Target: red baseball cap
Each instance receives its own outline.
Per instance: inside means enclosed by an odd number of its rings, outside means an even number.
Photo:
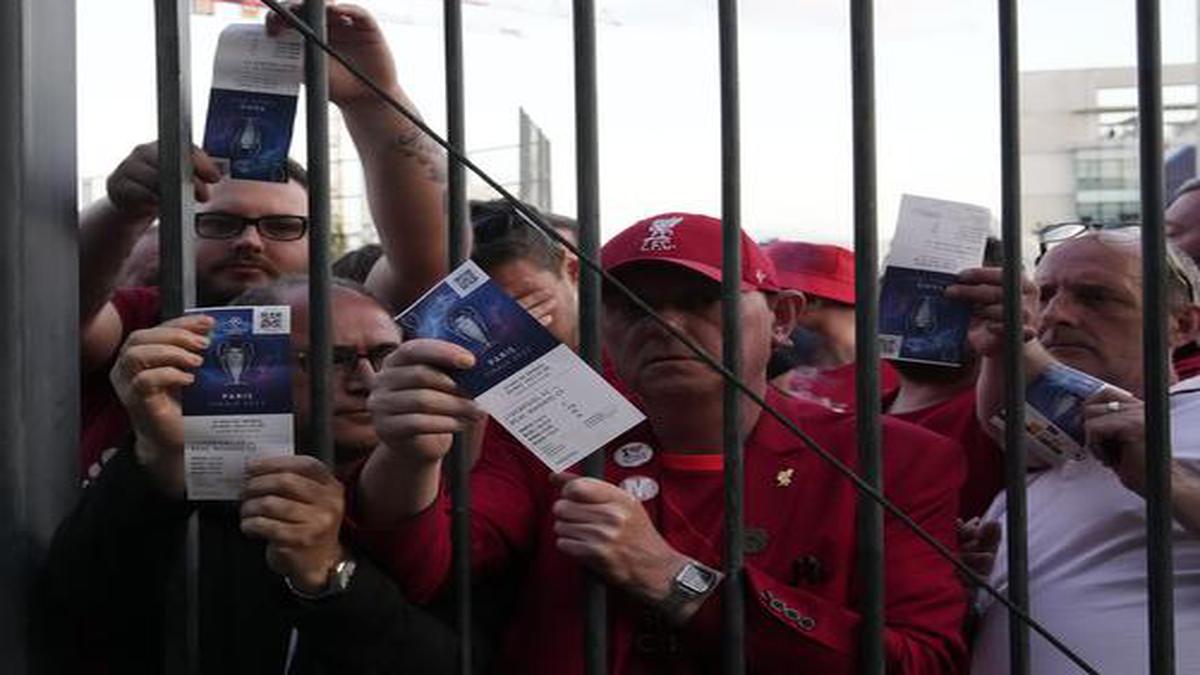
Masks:
[[[851,305],[855,304],[855,261],[853,252],[839,246],[798,242],[777,241],[765,246],[765,252],[775,266],[777,278],[784,288],[794,290]]]
[[[611,272],[631,263],[650,261],[672,263],[690,269],[719,282],[722,275],[722,224],[720,220],[708,216],[684,213],[664,213],[639,221],[608,241],[601,250],[602,268]],[[755,242],[741,232],[742,289],[775,292],[780,290],[772,263]]]

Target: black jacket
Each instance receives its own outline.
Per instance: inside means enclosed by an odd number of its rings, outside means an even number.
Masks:
[[[42,582],[43,609],[38,628],[56,673],[158,674],[187,655],[184,544],[190,515],[198,509],[204,574],[199,576],[201,672],[205,674],[282,674],[291,652],[289,675],[435,674],[456,672],[457,634],[431,614],[407,602],[393,582],[364,556],[356,555],[358,566],[346,593],[316,601],[303,601],[288,591],[281,578],[266,567],[263,543],[240,535],[236,504],[216,503],[199,506],[160,495],[129,449],[118,452],[84,493],[79,504],[61,524],[52,543]],[[295,627],[295,650],[288,648]]]

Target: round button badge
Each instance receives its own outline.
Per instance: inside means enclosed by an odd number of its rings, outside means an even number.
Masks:
[[[652,449],[648,444],[640,442],[632,442],[624,445],[615,450],[613,454],[613,460],[619,466],[625,468],[634,468],[642,466],[648,463],[652,458],[654,453]]]
[[[657,496],[659,492],[659,484],[652,477],[640,476],[631,476],[625,479],[621,482],[620,487],[640,501],[647,501]]]

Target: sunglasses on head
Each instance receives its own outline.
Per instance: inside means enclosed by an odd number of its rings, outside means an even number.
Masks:
[[[1035,263],[1039,263],[1051,247],[1066,241],[1077,238],[1092,232],[1114,232],[1127,231],[1141,227],[1141,222],[1136,220],[1123,220],[1121,221],[1073,221],[1049,224],[1036,231],[1039,245],[1039,253]],[[1200,300],[1197,296],[1197,290],[1184,270],[1183,264],[1169,246],[1166,250],[1167,267],[1172,275],[1179,281],[1193,304],[1200,304]]]

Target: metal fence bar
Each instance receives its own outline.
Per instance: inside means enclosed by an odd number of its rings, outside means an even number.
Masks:
[[[664,331],[678,341],[700,361],[718,373],[751,402],[790,431],[811,451],[845,478],[862,494],[868,496],[962,574],[1010,611],[1020,614],[1037,633],[1084,672],[1094,674],[1096,670],[1021,609],[1013,605],[1008,598],[991,587],[954,553],[951,549],[925,530],[906,513],[890,501],[875,487],[863,480],[852,468],[820,445],[789,417],[769,404],[763,395],[747,385],[720,360],[712,356],[684,332],[656,312],[617,278],[602,270],[596,262],[581,255],[579,248],[551,226],[538,214],[530,210],[499,182],[482,170],[466,155],[435,132],[417,115],[376,84],[349,60],[322,41],[317,43],[323,51],[336,60],[369,89],[446,151],[454,161],[461,164],[504,198],[524,221],[569,251],[580,256],[581,263],[628,300]],[[310,40],[317,40],[305,24],[289,14],[281,11],[286,22]],[[279,12],[277,0],[262,0],[266,4]]]
[[[334,440],[332,426],[332,323],[330,229],[331,222],[328,105],[328,65],[326,56],[312,41],[305,41],[305,80],[308,166],[309,242],[309,311],[312,445],[310,452],[331,467],[334,460]],[[325,0],[305,0],[305,19],[314,33],[324,39],[327,34]]]
[[[873,0],[851,0],[851,47],[852,65],[854,198],[856,289],[856,416],[859,474],[870,485],[882,490],[882,466],[880,421],[879,348],[875,338],[878,322],[877,273],[878,269],[877,238]],[[880,675],[884,672],[884,600],[883,511],[877,502],[860,493],[858,501],[857,524],[858,573],[862,590],[859,609],[862,619],[859,654],[859,672]]]
[[[178,316],[195,304],[194,264],[192,226],[194,212],[191,152],[192,137],[190,55],[190,2],[186,0],[155,0],[159,172],[159,233],[161,314],[164,319]],[[170,591],[176,598],[176,605],[186,608],[181,625],[170,618],[163,624],[167,647],[164,652],[166,673],[200,673],[202,624],[201,589],[204,567],[201,561],[201,510],[196,509],[187,520],[182,574],[173,580]]]
[[[190,152],[192,141],[190,54],[190,0],[156,0],[155,6],[158,103],[160,228],[160,285],[163,318],[173,318],[195,304],[194,264],[191,229],[194,210],[192,182],[193,171]]]
[[[78,494],[77,465],[80,419],[76,178],[76,6],[74,1],[10,0],[0,4],[0,142],[7,155],[0,168],[0,315],[5,321],[0,333],[0,439],[0,567],[0,646],[4,672],[16,675],[51,672],[54,656],[40,649],[36,639],[57,637],[33,633],[37,574],[57,525],[70,510]]]
[[[738,8],[736,0],[720,0],[719,14],[722,187],[722,340],[723,364],[731,373],[740,373],[741,355],[740,316],[741,250],[740,136],[738,48]],[[725,579],[723,585],[722,663],[724,675],[741,675],[746,671],[745,637],[744,525],[743,518],[744,469],[740,410],[741,394],[733,383],[725,381],[723,393],[724,488],[725,492],[724,549]]]
[[[600,244],[599,221],[599,178],[596,63],[596,24],[594,0],[574,0],[573,5],[577,212],[580,257],[597,261]],[[606,675],[608,671],[607,586],[598,576],[589,575],[585,587],[585,672],[589,675]],[[601,279],[588,265],[580,268],[579,289],[579,336],[580,356],[594,369],[600,373],[602,353],[599,319],[601,296]],[[603,479],[606,453],[593,453],[584,462],[584,475]]]
[[[1006,427],[1004,432],[1005,446],[1007,568],[1009,572],[1008,597],[1017,606],[1027,610],[1029,606],[1026,527],[1027,517],[1025,479],[1026,472],[1023,335],[1021,303],[1022,253],[1020,155],[1019,58],[1017,0],[999,0],[1000,89],[1002,200],[1002,227],[1004,262],[1003,281],[1005,306],[1004,367],[1007,376],[1005,394]],[[1029,671],[1029,627],[1018,615],[1010,613],[1008,625],[1010,669],[1014,675],[1026,675]]]
[[[1142,219],[1143,337],[1146,463],[1146,483],[1150,652],[1150,672],[1154,675],[1174,674],[1173,570],[1171,533],[1172,525],[1170,477],[1171,446],[1168,387],[1171,371],[1165,321],[1168,314],[1167,293],[1166,245],[1163,224],[1163,146],[1159,2],[1155,0],[1137,0],[1138,101]]]
[[[471,674],[473,643],[470,542],[470,502],[469,481],[470,463],[461,436],[456,433],[448,461],[449,479],[452,502],[451,530],[452,548],[452,570],[456,624],[460,634],[459,672],[463,675]],[[443,9],[447,118],[447,138],[449,146],[465,154],[465,115],[462,6],[461,0],[445,0]],[[448,156],[447,164],[448,248],[450,268],[456,267],[468,255],[465,235],[469,217],[466,171],[461,163]]]

